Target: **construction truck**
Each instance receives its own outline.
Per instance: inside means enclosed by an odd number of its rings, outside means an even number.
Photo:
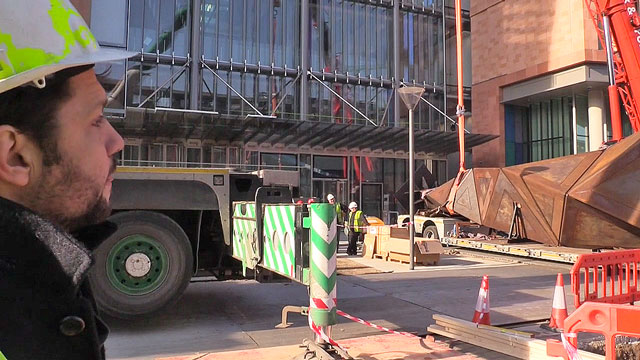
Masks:
[[[117,317],[128,318],[152,313],[177,300],[194,275],[214,276],[221,280],[240,274],[268,279],[274,277],[271,273],[255,266],[255,254],[242,247],[246,245],[262,247],[253,243],[231,245],[234,241],[234,232],[243,233],[242,229],[233,226],[233,216],[246,217],[248,207],[244,205],[248,200],[260,205],[251,209],[252,216],[260,216],[261,204],[274,202],[293,205],[291,196],[298,191],[299,175],[298,171],[262,170],[249,174],[226,169],[165,168],[161,167],[121,167],[117,171],[113,185],[112,205],[113,213],[109,220],[118,225],[117,231],[105,240],[95,251],[95,266],[89,276],[98,305],[106,313]],[[249,274],[233,257],[251,265]],[[252,254],[246,262],[241,255]],[[288,268],[280,273],[290,275]],[[263,237],[251,238],[256,241]]]

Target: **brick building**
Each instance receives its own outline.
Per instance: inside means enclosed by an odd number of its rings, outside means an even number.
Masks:
[[[474,166],[483,167],[511,165],[583,152],[597,149],[610,135],[610,122],[608,112],[606,53],[598,41],[596,31],[583,0],[544,0],[529,2],[510,0],[477,0],[471,2],[472,76],[473,132],[501,135],[498,139],[474,149]],[[631,131],[628,121],[623,120],[625,135]]]

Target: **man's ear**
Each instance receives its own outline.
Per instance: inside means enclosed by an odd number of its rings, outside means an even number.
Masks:
[[[32,141],[26,136],[13,127],[8,125],[0,125],[0,181],[11,184],[15,186],[24,187],[30,182],[34,169],[35,160],[37,156],[36,148]]]

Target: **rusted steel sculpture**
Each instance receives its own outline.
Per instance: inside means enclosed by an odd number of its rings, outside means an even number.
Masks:
[[[607,149],[503,168],[478,168],[467,171],[456,194],[453,206],[455,212],[477,223],[508,233],[513,219],[514,205],[520,205],[521,235],[528,239],[546,244],[588,248],[600,248],[617,247],[629,248],[640,247],[640,133],[636,133]],[[453,180],[423,195],[429,204],[445,207]]]

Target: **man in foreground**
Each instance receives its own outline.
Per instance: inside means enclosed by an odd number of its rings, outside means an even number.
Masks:
[[[91,250],[116,229],[106,223],[97,226],[110,214],[109,202],[117,154],[123,147],[123,140],[103,116],[106,95],[93,70],[93,63],[126,58],[131,54],[101,50],[81,17],[67,0],[48,0],[18,1],[0,0],[0,313],[0,351],[8,360],[25,359],[104,359],[104,344],[109,330],[97,315],[87,276],[92,263]]]

